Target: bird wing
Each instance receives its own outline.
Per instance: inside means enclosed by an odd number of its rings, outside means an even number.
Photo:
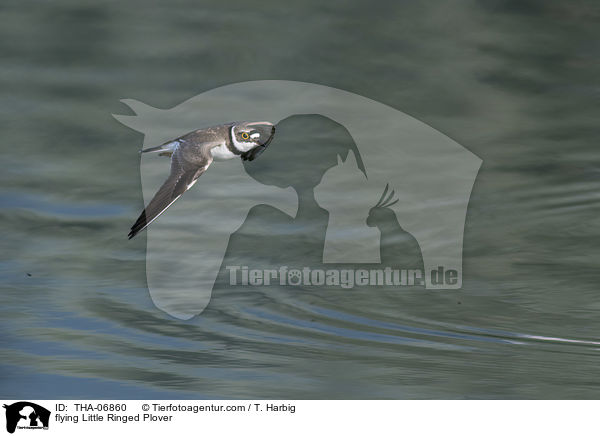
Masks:
[[[209,146],[202,155],[203,159],[192,163],[184,159],[183,155],[180,149],[175,150],[171,158],[171,164],[170,175],[160,188],[146,207],[132,227],[128,235],[129,239],[133,238],[136,234],[143,230],[159,216],[181,196],[186,191],[191,188],[199,177],[203,174],[213,161],[212,157],[209,152]]]

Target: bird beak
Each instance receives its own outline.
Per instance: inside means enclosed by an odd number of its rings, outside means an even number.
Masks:
[[[272,140],[274,136],[275,130],[275,126],[273,126],[271,130],[271,134],[267,141],[263,144],[261,146],[265,148],[269,145]]]

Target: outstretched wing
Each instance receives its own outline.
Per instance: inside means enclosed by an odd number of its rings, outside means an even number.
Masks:
[[[193,186],[196,181],[206,170],[212,162],[212,157],[207,153],[205,160],[199,163],[196,162],[192,164],[184,159],[180,150],[176,150],[171,157],[171,168],[169,176],[146,207],[132,227],[128,235],[129,239],[133,238],[136,234],[143,230],[159,216],[181,196],[186,191]]]

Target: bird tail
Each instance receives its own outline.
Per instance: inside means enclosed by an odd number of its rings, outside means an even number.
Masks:
[[[178,143],[177,141],[171,141],[161,145],[141,150],[140,153],[157,152],[161,155],[171,155],[175,149],[177,147]]]

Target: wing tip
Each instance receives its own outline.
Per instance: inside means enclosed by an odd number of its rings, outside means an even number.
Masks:
[[[129,233],[128,234],[128,240],[130,240],[138,234],[144,227],[140,228],[138,228],[132,227]]]
[[[128,234],[128,240],[130,240],[134,237],[141,231],[145,228],[147,227],[148,223],[147,223],[145,210],[144,210],[131,228],[129,233]]]

